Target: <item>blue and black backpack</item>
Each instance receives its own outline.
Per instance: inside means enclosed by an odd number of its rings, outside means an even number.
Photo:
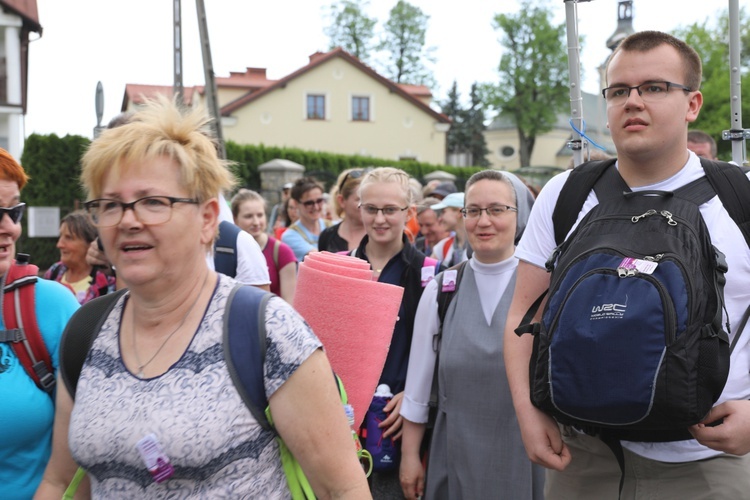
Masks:
[[[560,195],[553,217],[558,246],[546,265],[551,277],[547,301],[540,323],[530,323],[545,295],[531,307],[516,334],[532,333],[534,338],[530,369],[531,403],[560,422],[604,439],[659,442],[692,438],[686,428],[703,420],[721,394],[729,374],[730,338],[722,323],[726,264],[723,254],[714,247],[698,207],[717,194],[748,240],[750,215],[741,201],[750,199],[750,183],[739,167],[701,160],[707,176],[674,191],[630,191],[614,166],[614,160],[586,163],[574,169]],[[566,240],[565,236],[574,223],[592,186],[599,201]]]

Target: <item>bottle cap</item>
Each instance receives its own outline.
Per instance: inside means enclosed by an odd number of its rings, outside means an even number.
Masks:
[[[387,397],[385,398],[393,397],[393,394],[391,392],[389,385],[385,384],[382,384],[377,387],[375,394],[375,396],[382,397]]]

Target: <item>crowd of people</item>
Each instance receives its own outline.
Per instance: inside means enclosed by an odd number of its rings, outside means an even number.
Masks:
[[[732,329],[726,333],[734,343],[726,388],[707,417],[688,428],[691,439],[647,442],[620,440],[621,457],[602,434],[559,422],[533,404],[530,390],[532,339],[515,332],[537,299],[550,287],[549,260],[556,250],[555,206],[571,169],[552,179],[538,195],[514,174],[487,169],[470,176],[462,190],[452,181],[419,182],[395,167],[354,168],[341,171],[329,194],[318,180],[307,176],[282,185],[280,202],[271,208],[259,192],[236,188],[228,163],[218,157],[203,109],[183,109],[166,99],[156,99],[114,124],[93,141],[83,158],[81,179],[87,195],[85,210],[68,213],[60,223],[59,260],[39,279],[15,250],[24,208],[20,194],[29,177],[8,153],[0,149],[0,261],[5,301],[14,293],[16,309],[3,307],[0,337],[0,421],[5,422],[0,467],[5,499],[61,499],[73,482],[80,498],[289,498],[279,436],[296,459],[318,498],[433,499],[486,498],[540,499],[593,498],[746,498],[750,487],[750,337]],[[709,134],[688,130],[702,106],[700,57],[684,42],[660,32],[639,32],[623,40],[607,64],[604,97],[616,155],[610,162],[631,191],[673,191],[703,176],[700,157],[716,160],[716,144]],[[390,392],[379,429],[393,447],[392,466],[367,475],[353,450],[352,435],[323,345],[293,306],[299,265],[310,254],[323,251],[351,256],[369,263],[372,280],[404,289],[379,384]],[[226,345],[230,311],[240,289],[264,296],[257,323],[242,326],[253,339],[265,328],[263,367],[258,367],[274,428],[268,428],[238,392]],[[723,324],[740,326],[749,301],[750,248],[717,196],[699,206],[713,244],[727,260]],[[67,322],[94,314],[91,338],[79,343]],[[602,201],[590,190],[575,223]],[[26,287],[32,298],[12,292]],[[352,346],[352,358],[367,346]],[[108,299],[106,312],[94,307]]]

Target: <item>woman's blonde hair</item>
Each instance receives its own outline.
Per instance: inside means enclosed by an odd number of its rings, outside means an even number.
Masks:
[[[216,145],[208,126],[211,121],[204,108],[181,108],[172,100],[162,96],[155,99],[150,99],[123,123],[105,131],[91,143],[82,160],[81,181],[89,199],[101,197],[105,176],[111,174],[120,177],[124,165],[164,156],[177,163],[180,174],[180,183],[190,195],[202,202],[230,189],[236,181],[228,167],[231,163],[218,157]]]
[[[360,197],[368,185],[376,183],[393,183],[401,187],[404,197],[408,206],[412,205],[413,201],[413,195],[408,174],[402,170],[391,167],[380,167],[372,170],[367,173],[362,180],[359,187],[359,191]]]
[[[344,200],[348,199],[351,195],[357,193],[363,176],[368,169],[353,168],[342,171],[338,176],[335,184],[329,192],[330,196],[331,204],[332,209],[337,216],[343,217],[343,209],[338,202],[337,197],[340,193]],[[354,176],[350,175],[353,172],[359,172],[361,175]]]

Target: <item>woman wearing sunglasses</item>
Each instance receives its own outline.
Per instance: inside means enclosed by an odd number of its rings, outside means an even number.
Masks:
[[[362,220],[359,207],[359,195],[358,190],[363,175],[371,169],[349,169],[341,173],[338,177],[336,187],[332,195],[334,201],[333,208],[337,215],[342,218],[341,222],[328,228],[321,233],[318,244],[319,251],[339,252],[352,250],[356,248],[366,233]]]
[[[316,180],[310,177],[304,177],[296,181],[291,190],[291,199],[295,200],[298,210],[299,219],[290,225],[282,235],[282,242],[292,248],[298,261],[302,261],[308,253],[318,251],[318,243],[321,232],[332,224],[322,216],[326,201],[323,195],[323,188]]]
[[[6,337],[0,340],[0,420],[0,481],[4,498],[15,499],[30,499],[40,482],[51,451],[54,408],[53,396],[36,384],[27,370],[26,365],[21,363],[19,355],[26,356],[25,344]],[[25,206],[20,200],[20,192],[28,179],[23,169],[6,150],[0,149],[0,267],[1,285],[7,285],[6,279],[16,254],[15,244],[21,234],[21,219]],[[66,288],[57,282],[39,279],[33,285],[34,308],[35,316],[44,346],[51,359],[50,374],[53,378],[58,367],[58,354],[60,337],[68,320],[79,306],[75,296]],[[0,329],[4,335],[9,333],[8,318],[3,317]],[[7,296],[15,292],[8,292],[2,299],[10,300]]]

